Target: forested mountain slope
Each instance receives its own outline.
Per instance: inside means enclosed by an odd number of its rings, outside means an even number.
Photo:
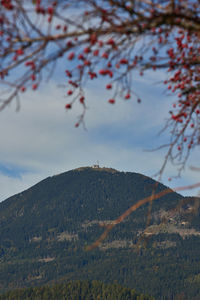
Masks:
[[[0,203],[0,284],[1,292],[18,287],[32,286],[61,281],[72,280],[100,280],[106,282],[116,282],[137,290],[142,293],[153,295],[158,299],[175,299],[184,294],[183,299],[200,299],[200,232],[198,200],[191,198],[186,199],[177,193],[171,193],[153,202],[150,222],[147,226],[148,204],[141,207],[113,229],[99,247],[91,251],[86,251],[85,248],[96,240],[104,230],[107,225],[119,216],[127,209],[142,198],[151,195],[152,191],[156,186],[155,192],[164,191],[166,187],[143,175],[129,172],[119,172],[113,169],[85,167],[47,178],[31,188]]]
[[[71,300],[69,299],[78,300],[154,300],[153,297],[137,293],[136,291],[132,289],[126,288],[117,284],[105,284],[98,281],[94,281],[90,282],[86,281],[77,281],[73,282],[69,282],[64,284],[48,285],[40,287],[20,289],[11,291],[4,294],[0,296],[0,300],[63,300]]]

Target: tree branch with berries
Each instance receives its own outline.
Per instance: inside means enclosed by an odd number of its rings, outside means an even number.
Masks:
[[[168,161],[178,164],[179,172],[183,169],[192,149],[200,144],[200,9],[198,0],[165,0],[161,1],[139,0],[98,0],[62,1],[40,0],[31,1],[17,0],[2,0],[0,10],[0,71],[1,85],[0,110],[4,109],[15,100],[19,103],[20,94],[30,89],[35,91],[39,89],[44,79],[54,75],[56,64],[60,61],[66,65],[66,93],[70,100],[65,105],[66,110],[72,109],[75,102],[79,102],[81,111],[76,127],[83,123],[85,114],[87,110],[87,100],[85,94],[85,87],[90,87],[90,81],[107,82],[104,88],[112,92],[112,97],[106,100],[109,104],[114,105],[116,101],[136,99],[140,104],[141,100],[134,90],[134,81],[132,77],[132,72],[137,72],[141,76],[148,70],[155,71],[159,69],[165,70],[166,78],[164,82],[164,89],[175,95],[177,99],[169,111],[169,117],[164,129],[170,129],[171,139],[166,146],[168,150],[162,167],[159,174],[161,175]]]

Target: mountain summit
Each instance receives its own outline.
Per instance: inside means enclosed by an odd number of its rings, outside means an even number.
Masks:
[[[47,178],[25,191],[7,199],[0,204],[0,287],[2,291],[16,287],[39,285],[53,281],[72,280],[101,280],[105,282],[111,282],[115,281],[144,293],[148,293],[159,299],[169,299],[161,297],[168,295],[179,295],[182,290],[192,297],[199,296],[198,270],[200,271],[200,261],[199,254],[200,238],[199,213],[198,208],[192,213],[196,204],[193,198],[187,199],[180,195],[173,192],[153,202],[151,212],[148,204],[141,207],[113,228],[104,241],[94,251],[86,251],[86,246],[90,245],[104,232],[105,228],[134,204],[144,197],[150,196],[153,190],[157,193],[168,188],[146,176],[137,173],[127,172],[122,172],[109,168],[101,168],[97,166],[92,167],[83,167]]]

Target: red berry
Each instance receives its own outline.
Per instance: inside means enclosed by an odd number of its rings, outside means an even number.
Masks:
[[[109,70],[108,69],[108,73],[111,78],[113,77],[113,72]]]
[[[128,64],[128,60],[124,58],[122,59],[121,59],[119,63],[122,64]]]
[[[90,42],[93,46],[97,41],[97,37],[96,33],[92,33],[90,36]]]
[[[112,84],[107,84],[106,87],[106,89],[112,89]]]
[[[53,7],[48,7],[47,10],[48,14],[52,15],[53,13]]]
[[[29,66],[33,64],[33,61],[27,61],[26,63],[25,61],[25,66]]]
[[[105,69],[101,69],[99,72],[100,75],[106,75],[110,72],[109,71]]]
[[[104,43],[102,42],[104,41],[99,41],[98,43],[100,48],[101,47],[102,47]]]
[[[56,30],[60,30],[61,26],[59,23],[56,27]]]
[[[75,82],[71,80],[70,80],[67,82],[76,88],[78,87],[78,84]]]
[[[106,59],[108,59],[109,56],[108,53],[107,54],[106,52],[102,54],[102,57]]]
[[[21,92],[25,92],[26,91],[26,87],[22,86],[21,88]]]
[[[36,79],[36,78],[35,74],[32,74],[31,77],[32,81],[35,81]]]
[[[73,45],[72,41],[68,41],[66,44],[68,48],[69,46],[69,48],[73,46]]]
[[[106,44],[114,46],[115,44],[114,40],[111,38],[107,41],[107,43]]]
[[[93,53],[94,56],[98,56],[99,54],[99,50],[97,49],[98,50],[94,50]]]
[[[131,95],[129,93],[125,95],[125,99],[130,99]]]
[[[85,58],[83,54],[79,54],[78,57],[79,60],[84,60]]]
[[[91,79],[93,79],[97,77],[97,74],[94,72],[88,72],[88,74],[89,74]]]
[[[73,91],[72,90],[68,90],[67,94],[70,95],[74,94],[73,93]]]
[[[83,104],[85,99],[83,96],[79,99],[79,100],[81,104]]]
[[[115,102],[115,100],[114,99],[110,99],[107,101],[111,104],[114,104]]]
[[[85,60],[84,63],[85,66],[90,66],[91,64],[91,62],[87,60]]]
[[[16,49],[16,54],[19,55],[23,55],[24,53],[23,49],[18,49],[17,51]]]
[[[87,54],[91,51],[89,47],[85,47],[87,48],[84,48],[84,53]]]
[[[36,90],[38,86],[37,84],[33,84],[32,87],[33,90]]]
[[[72,73],[70,71],[66,70],[65,71],[66,75],[71,78],[72,77]]]
[[[73,60],[75,56],[75,54],[76,53],[72,52],[68,55],[68,60]]]
[[[72,107],[70,103],[69,103],[65,105],[66,110],[67,109],[71,109],[71,107]]]

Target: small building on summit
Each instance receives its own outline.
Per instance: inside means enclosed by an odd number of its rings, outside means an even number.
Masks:
[[[100,168],[99,165],[100,164],[95,164],[91,167],[94,168]]]

